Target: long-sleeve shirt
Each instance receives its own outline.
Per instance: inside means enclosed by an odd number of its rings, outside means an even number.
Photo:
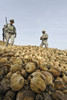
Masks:
[[[46,33],[42,35],[42,41],[49,39],[48,38],[48,33],[47,35]]]
[[[8,32],[6,33],[16,34],[16,29],[14,25],[8,24],[6,25],[4,25],[4,31],[5,33]]]

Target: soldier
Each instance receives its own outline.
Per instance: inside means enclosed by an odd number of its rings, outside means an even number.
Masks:
[[[10,38],[11,40],[11,45],[15,44],[14,43],[14,40],[16,36],[16,29],[14,25],[13,26],[14,20],[15,19],[11,19],[9,24],[4,25],[4,30],[6,42],[6,46],[8,46],[9,40]]]
[[[48,42],[47,44],[48,37],[48,33],[47,35],[45,30],[42,31],[43,35],[40,37],[40,41],[41,39],[42,41],[40,45],[41,48],[43,46],[44,44],[47,49],[48,45]]]

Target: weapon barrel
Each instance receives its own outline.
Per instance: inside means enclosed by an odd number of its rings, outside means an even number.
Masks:
[[[7,23],[7,17],[5,17],[6,25]]]

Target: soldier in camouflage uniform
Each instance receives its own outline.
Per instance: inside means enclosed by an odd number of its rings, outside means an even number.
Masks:
[[[41,39],[42,41],[40,45],[41,48],[43,46],[44,44],[47,49],[48,45],[48,42],[47,44],[48,37],[48,33],[47,35],[45,30],[42,31],[43,35],[40,37],[40,41]]]
[[[16,36],[16,29],[14,25],[13,26],[14,20],[15,19],[11,19],[9,24],[5,25],[4,26],[4,30],[6,42],[6,46],[8,46],[9,40],[10,38],[11,40],[11,45],[15,44],[14,43],[14,40]]]

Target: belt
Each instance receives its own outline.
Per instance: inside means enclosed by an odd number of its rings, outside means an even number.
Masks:
[[[13,33],[9,32],[9,34],[13,34],[12,35],[16,33]]]
[[[42,39],[45,40],[47,40],[47,38]]]

